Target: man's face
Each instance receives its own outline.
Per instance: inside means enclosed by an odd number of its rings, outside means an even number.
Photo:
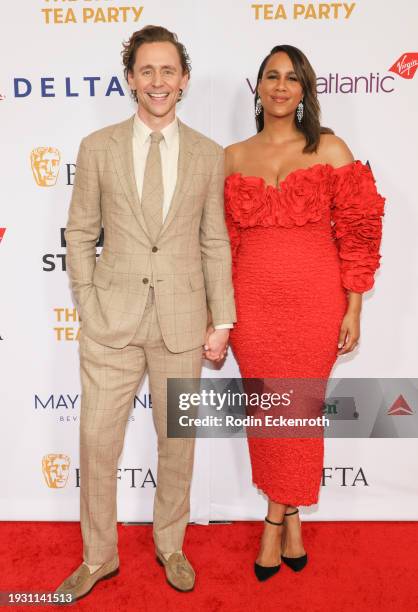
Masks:
[[[178,51],[171,42],[143,43],[137,50],[133,72],[128,74],[128,82],[132,90],[136,90],[140,117],[145,120],[155,118],[174,118],[176,105],[180,89],[185,89],[188,81],[188,75],[183,73]]]

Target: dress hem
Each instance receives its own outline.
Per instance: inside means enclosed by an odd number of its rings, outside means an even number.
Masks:
[[[319,498],[318,494],[316,498],[307,500],[306,498],[297,498],[292,501],[282,501],[286,499],[286,494],[282,495],[276,491],[272,494],[276,498],[281,497],[281,499],[275,499],[271,497],[269,491],[269,487],[264,487],[253,479],[252,481],[254,485],[266,495],[270,501],[280,504],[297,507],[300,506],[310,506],[318,504]]]

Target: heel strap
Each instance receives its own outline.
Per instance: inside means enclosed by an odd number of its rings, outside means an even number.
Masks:
[[[285,513],[284,517],[285,516],[290,516],[295,514],[299,512],[299,511],[297,508],[296,510],[288,513]]]
[[[276,522],[272,521],[271,520],[267,518],[267,516],[266,515],[265,520],[266,522],[273,525],[279,526],[283,525],[284,521],[280,522]]]

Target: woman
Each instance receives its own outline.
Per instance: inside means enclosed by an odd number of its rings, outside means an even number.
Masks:
[[[337,357],[353,351],[359,341],[362,294],[373,286],[375,272],[378,267],[384,200],[377,192],[370,168],[355,160],[346,144],[330,130],[320,126],[315,74],[305,55],[294,46],[275,46],[262,63],[258,73],[255,100],[257,135],[226,148],[225,210],[233,257],[233,273],[238,322],[231,333],[231,345],[244,378],[328,378]],[[254,483],[268,496],[268,511],[255,567],[256,576],[263,581],[278,572],[281,559],[295,571],[302,569],[307,563],[297,506],[317,504],[323,464],[323,437],[313,438],[248,438]]]

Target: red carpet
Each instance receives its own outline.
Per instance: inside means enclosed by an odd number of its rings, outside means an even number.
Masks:
[[[88,597],[70,606],[70,610],[138,612],[186,612],[191,610],[201,612],[246,612],[282,610],[286,612],[359,612],[413,612],[418,609],[418,528],[416,522],[320,522],[304,524],[304,542],[310,558],[308,565],[299,575],[283,565],[279,573],[266,583],[259,583],[252,572],[252,568],[263,523],[239,522],[229,525],[189,526],[185,550],[197,573],[195,590],[190,593],[178,593],[166,584],[163,569],[154,561],[151,526],[119,526],[119,548],[122,572],[115,578],[99,583]],[[52,591],[81,561],[81,542],[79,525],[75,523],[2,522],[0,526],[1,562],[0,590]],[[50,606],[4,607],[8,610],[50,610],[59,608]]]

